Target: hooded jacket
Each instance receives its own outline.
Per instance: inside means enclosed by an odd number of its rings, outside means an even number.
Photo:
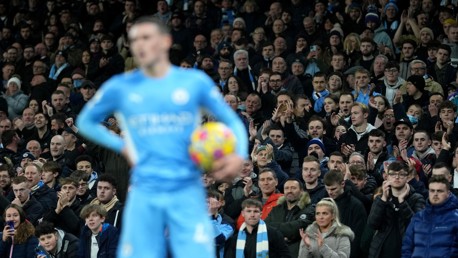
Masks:
[[[363,133],[357,133],[353,125],[351,126],[347,132],[343,135],[341,137],[340,145],[345,144],[354,144],[355,146],[355,151],[357,152],[364,153],[367,151],[368,147],[368,142],[369,132],[376,128],[372,125],[368,123],[366,129]]]
[[[350,243],[354,238],[354,234],[352,230],[348,227],[344,225],[338,225],[335,221],[328,232],[322,233],[323,241],[323,245],[319,247],[314,237],[319,231],[319,227],[316,222],[315,222],[306,229],[306,233],[310,236],[310,240],[311,244],[308,249],[303,241],[300,242],[300,247],[299,254],[298,258],[319,258],[323,257],[330,258],[342,258],[350,256]]]
[[[306,229],[315,219],[314,215],[315,209],[315,205],[311,203],[310,195],[306,192],[303,192],[297,204],[290,210],[288,210],[286,198],[285,196],[280,197],[277,202],[277,206],[275,206],[269,214],[265,221],[268,225],[273,227],[280,231],[287,240],[286,242],[289,248],[292,257],[297,257],[299,250],[299,245],[301,238],[299,233],[299,229]]]
[[[78,250],[79,244],[79,239],[75,236],[69,233],[67,233],[62,230],[58,229],[57,232],[58,237],[57,241],[57,245],[56,247],[57,253],[55,254],[49,254],[49,258],[72,258],[76,256]]]
[[[451,193],[447,200],[443,203],[439,205],[433,205],[428,201],[425,209],[414,215],[405,233],[402,246],[402,257],[416,258],[431,257],[458,257],[458,199]]]

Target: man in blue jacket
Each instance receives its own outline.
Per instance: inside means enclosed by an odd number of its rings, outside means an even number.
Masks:
[[[458,238],[455,236],[458,231],[458,199],[450,191],[450,184],[445,176],[432,176],[429,182],[429,199],[424,210],[419,212],[413,216],[404,236],[402,247],[402,257],[458,257]]]

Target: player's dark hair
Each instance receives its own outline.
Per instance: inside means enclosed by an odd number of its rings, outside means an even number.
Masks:
[[[170,30],[166,24],[165,24],[159,19],[155,17],[151,16],[141,16],[135,20],[132,26],[134,26],[140,24],[149,23],[157,26],[159,30],[160,33],[165,34],[170,34]]]

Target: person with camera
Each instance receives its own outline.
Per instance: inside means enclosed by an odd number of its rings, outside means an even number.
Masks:
[[[386,179],[382,185],[382,195],[375,198],[371,211],[368,217],[368,226],[377,231],[372,240],[369,251],[369,257],[401,257],[402,238],[406,229],[413,215],[421,210],[425,207],[425,201],[421,194],[415,193],[414,189],[407,182],[410,174],[415,170],[403,161],[395,161],[389,165],[385,171],[387,175]]]
[[[35,250],[36,254],[36,258],[71,258],[75,257],[79,246],[79,239],[75,236],[60,229],[54,227],[54,225],[50,222],[44,221],[36,227],[35,234],[39,241],[39,246]]]
[[[28,221],[22,208],[15,204],[11,204],[6,209],[4,213],[3,218],[6,224],[1,234],[0,249],[0,257],[21,258],[36,258],[35,252],[35,248],[38,244],[38,240],[34,235],[35,230],[32,224]]]

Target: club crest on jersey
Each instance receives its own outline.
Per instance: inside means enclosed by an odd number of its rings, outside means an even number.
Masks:
[[[182,89],[176,89],[172,94],[172,99],[173,103],[179,105],[183,105],[187,104],[190,98],[189,94],[186,90]]]

